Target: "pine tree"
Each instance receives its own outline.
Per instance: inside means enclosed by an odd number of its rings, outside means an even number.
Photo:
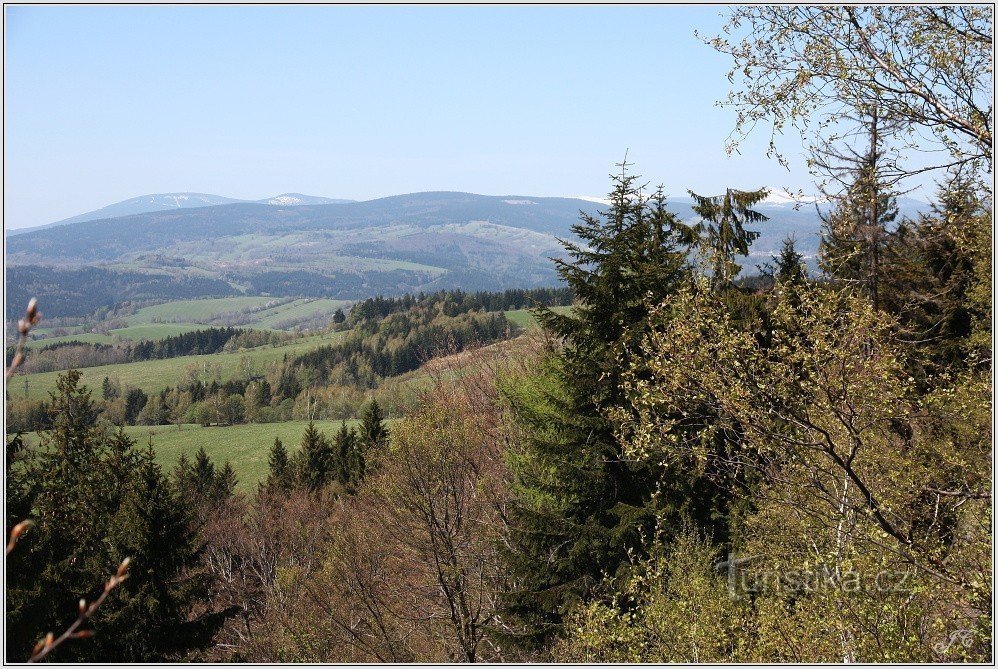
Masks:
[[[340,324],[346,321],[346,317],[344,313],[340,307],[334,312],[333,319],[333,323]]]
[[[557,629],[566,610],[607,573],[613,573],[627,561],[628,551],[640,545],[642,531],[652,524],[658,502],[653,495],[661,474],[655,467],[624,461],[607,412],[623,405],[619,373],[626,368],[651,304],[657,304],[688,276],[686,255],[692,232],[665,209],[661,188],[650,202],[642,196],[637,180],[622,163],[620,174],[611,177],[614,183],[609,209],[597,217],[584,214],[572,230],[582,244],[564,243],[569,259],[556,261],[559,273],[578,299],[572,314],[560,314],[543,307],[534,311],[546,330],[564,341],[562,351],[546,360],[537,375],[510,380],[503,389],[523,430],[523,452],[513,461],[514,491],[509,544],[504,554],[515,588],[506,600],[506,614],[522,626],[521,643],[538,643]]]
[[[727,188],[724,195],[707,197],[688,191],[695,201],[693,209],[703,219],[695,227],[699,240],[699,245],[711,270],[711,284],[715,291],[730,288],[741,268],[736,261],[736,256],[747,256],[752,242],[759,236],[759,232],[744,229],[746,224],[766,221],[769,217],[749,208],[765,198],[768,193],[766,189],[744,191]]]

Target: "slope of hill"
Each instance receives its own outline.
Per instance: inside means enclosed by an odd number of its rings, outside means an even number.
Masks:
[[[346,203],[352,200],[337,199],[305,195],[298,193],[288,193],[258,200],[244,200],[203,193],[184,192],[143,195],[106,206],[99,209],[44,225],[31,227],[9,229],[7,235],[16,235],[74,223],[120,217],[152,212],[181,209],[188,209],[246,202],[285,206]]]

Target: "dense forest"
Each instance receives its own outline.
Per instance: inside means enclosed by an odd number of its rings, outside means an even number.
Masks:
[[[562,289],[481,294],[456,291],[366,300],[338,319],[342,338],[233,381],[194,368],[161,395],[142,398],[108,378],[101,389],[84,388],[77,370],[65,371],[47,403],[24,412],[46,423],[37,448],[16,434],[7,438],[7,657],[66,661],[719,663],[724,662],[993,662],[993,268],[992,111],[979,108],[974,86],[991,87],[992,12],[987,7],[744,7],[732,9],[729,27],[752,26],[751,38],[710,42],[753,76],[732,94],[746,124],[801,129],[834,205],[825,217],[815,273],[789,237],[762,277],[746,282],[741,263],[766,219],[756,208],[767,191],[729,188],[716,195],[693,194],[698,219],[684,222],[624,161],[613,175],[604,211],[581,214],[555,266]],[[200,450],[167,471],[119,426],[133,422],[284,420],[282,413],[311,421],[299,444],[265,443],[269,473],[255,488],[239,492],[232,467]],[[910,219],[897,213],[902,179],[923,172],[894,157],[915,132],[938,131],[949,160],[934,171],[937,189],[931,212]],[[520,333],[500,311],[530,306],[542,329]],[[390,378],[417,373],[413,402],[392,404]],[[798,118],[829,102],[843,114],[814,129]],[[311,420],[359,418],[326,435]],[[848,143],[820,132],[836,123],[854,128]],[[907,55],[901,64],[878,49]]]
[[[84,267],[69,269],[32,265],[14,265],[6,268],[8,290],[6,320],[14,323],[30,298],[34,297],[45,302],[47,317],[86,316],[102,307],[106,308],[127,300],[174,299],[229,296],[237,293],[229,283],[222,280],[193,275],[172,276],[160,273],[119,271],[97,267]]]

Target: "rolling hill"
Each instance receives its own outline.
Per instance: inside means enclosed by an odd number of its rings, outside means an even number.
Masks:
[[[287,193],[259,200],[244,200],[203,193],[182,192],[144,195],[132,198],[62,220],[39,226],[10,229],[7,235],[15,235],[57,226],[80,222],[105,219],[166,210],[196,208],[246,202],[285,206],[346,203],[352,200],[329,198],[305,195],[298,193]]]
[[[311,197],[290,193],[260,202],[221,202],[205,206],[187,206],[67,223],[12,236],[7,241],[9,303],[19,305],[34,294],[46,305],[49,316],[83,315],[125,300],[162,300],[245,295],[356,300],[379,294],[388,295],[452,288],[485,290],[552,285],[558,280],[550,259],[561,254],[560,238],[569,238],[580,211],[592,214],[606,206],[598,201],[530,196],[490,196],[453,192],[424,192],[359,202],[318,203]],[[795,208],[791,199],[777,195],[756,207],[771,219],[754,227],[761,233],[745,263],[750,268],[771,258],[786,236],[793,236],[806,257],[816,253],[820,220],[814,203]],[[685,221],[695,220],[690,199],[674,197],[667,206]],[[913,215],[929,206],[903,197],[899,203],[902,215]]]

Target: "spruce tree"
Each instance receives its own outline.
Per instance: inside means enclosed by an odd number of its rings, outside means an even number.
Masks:
[[[205,619],[189,622],[186,617],[193,603],[206,595],[204,577],[190,571],[197,563],[196,523],[192,510],[177,494],[156,463],[150,446],[139,457],[138,467],[109,528],[113,562],[118,562],[128,556],[131,561],[129,577],[116,592],[116,601],[93,620],[93,648],[88,650],[91,656],[123,662],[148,662],[175,659],[175,654],[205,642],[208,630],[197,630],[205,624]]]
[[[376,399],[372,399],[370,403],[366,406],[361,416],[360,437],[364,444],[365,448],[371,448],[381,444],[387,439],[388,432],[380,406]]]
[[[174,485],[178,493],[186,502],[190,503],[194,497],[193,469],[185,451],[181,451],[178,461],[172,473],[172,477]]]
[[[979,233],[986,241],[991,229],[990,206],[978,195],[983,189],[964,172],[957,171],[940,185],[932,210],[914,221],[902,220],[885,245],[880,296],[882,307],[897,317],[905,340],[913,342],[918,355],[911,356],[912,375],[921,382],[947,368],[961,367],[968,357],[966,346],[973,332],[975,321],[986,320],[971,299],[977,275],[984,275],[990,284],[990,274],[973,238]]]
[[[362,476],[363,460],[361,453],[359,438],[354,428],[348,428],[344,420],[334,439],[332,447],[335,477],[342,485],[352,485],[359,481]]]
[[[196,528],[156,464],[150,447],[141,455],[124,432],[110,433],[94,425],[98,411],[87,389],[79,385],[80,373],[72,370],[58,377],[56,393],[52,393],[53,429],[44,435],[37,456],[27,462],[33,526],[8,559],[7,604],[7,658],[27,659],[35,642],[49,632],[65,630],[76,618],[79,598],[94,599],[125,556],[134,562],[128,581],[114,591],[91,622],[96,636],[60,646],[53,658],[64,661],[152,661],[163,658],[181,639],[206,644],[206,635],[178,634],[205,593],[192,590],[180,594],[177,575],[192,564],[190,546]],[[145,587],[150,594],[130,599]]]
[[[807,268],[802,255],[796,251],[795,243],[793,237],[786,237],[782,243],[781,252],[775,260],[776,271],[774,277],[778,284],[785,285],[798,285],[807,280]]]
[[[736,256],[747,256],[752,242],[759,237],[759,232],[744,229],[746,224],[766,221],[769,217],[749,208],[765,198],[768,193],[766,189],[746,191],[727,189],[722,196],[705,197],[688,190],[694,201],[693,209],[702,219],[694,228],[699,236],[699,245],[711,271],[711,284],[715,291],[730,288],[741,268],[736,261]]]
[[[225,461],[224,465],[217,475],[215,487],[216,491],[216,502],[230,498],[234,493],[238,480],[230,461]]]
[[[613,574],[627,562],[628,551],[640,546],[642,533],[653,523],[660,500],[654,495],[661,473],[655,466],[625,461],[615,437],[615,425],[606,414],[624,405],[619,378],[641,334],[649,307],[673,292],[688,275],[687,252],[692,232],[666,209],[661,188],[650,201],[643,197],[636,178],[621,164],[621,173],[614,176],[609,209],[597,216],[584,214],[572,230],[582,243],[563,242],[569,259],[556,260],[558,272],[578,299],[572,314],[560,314],[543,307],[534,311],[545,330],[563,340],[563,348],[543,362],[539,374],[509,381],[503,389],[523,430],[522,450],[512,462],[514,476],[509,545],[503,550],[514,588],[507,598],[504,612],[522,627],[516,638],[529,646],[556,632],[567,609],[607,573]]]
[[[192,470],[192,483],[194,495],[200,504],[206,502],[213,498],[216,487],[216,469],[214,464],[203,447],[200,447],[195,456],[195,461]]]
[[[895,196],[883,179],[885,153],[881,142],[879,122],[875,113],[864,120],[869,137],[869,145],[865,152],[844,154],[830,152],[829,162],[838,161],[839,179],[848,182],[845,191],[835,198],[835,206],[828,215],[822,215],[822,238],[819,250],[819,266],[825,274],[838,283],[852,288],[869,297],[876,309],[881,308],[881,285],[884,279],[883,254],[891,233],[890,227],[898,215]]]
[[[265,486],[266,490],[286,492],[290,490],[292,483],[292,468],[288,453],[286,448],[278,437],[275,437],[274,445],[271,448],[268,460],[269,467],[269,471]]]
[[[313,421],[310,421],[302,438],[300,449],[295,458],[296,477],[300,484],[312,491],[319,490],[331,481],[333,470],[333,451],[325,435],[316,428]]]

